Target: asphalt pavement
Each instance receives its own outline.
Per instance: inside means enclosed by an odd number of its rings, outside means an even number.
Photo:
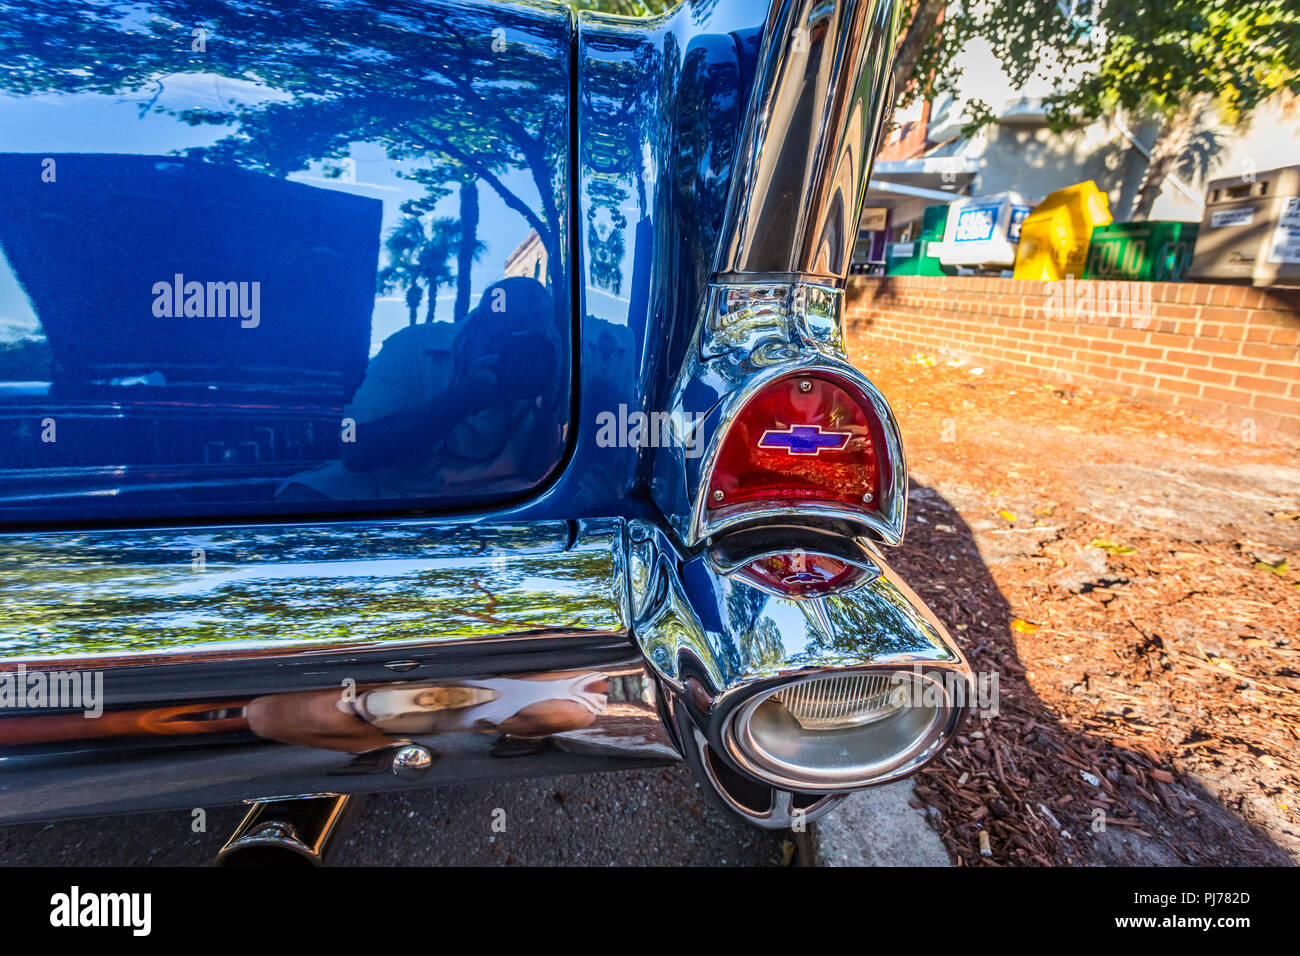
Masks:
[[[784,863],[788,849],[784,835],[751,827],[714,806],[684,766],[451,787],[377,795],[365,802],[334,864],[420,866],[465,865],[660,865],[775,866]],[[203,807],[206,832],[193,832],[195,817],[192,810],[114,816],[0,827],[0,865],[204,865],[210,863],[244,813],[243,807]]]

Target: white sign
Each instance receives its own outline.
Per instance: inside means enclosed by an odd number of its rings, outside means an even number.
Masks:
[[[1300,263],[1300,198],[1292,197],[1284,199],[1281,213],[1271,239],[1268,257],[1268,262],[1293,264]]]
[[[1011,214],[1008,230],[1008,238],[1010,242],[1015,243],[1019,242],[1022,223],[1029,215],[1032,211],[1032,207],[1019,205],[1012,205]]]
[[[891,258],[905,259],[911,257],[914,252],[914,243],[909,242],[903,243],[895,243],[891,246],[891,250],[890,254]]]
[[[1246,226],[1253,224],[1253,207],[1236,207],[1232,208],[1214,211],[1211,216],[1211,228]]]

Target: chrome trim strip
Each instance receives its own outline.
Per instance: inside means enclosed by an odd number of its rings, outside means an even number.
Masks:
[[[79,657],[32,660],[29,675],[80,664],[102,678],[99,716],[32,702],[0,707],[0,822],[219,804],[310,794],[370,792],[469,781],[647,766],[680,760],[684,719],[704,733],[714,754],[745,775],[725,745],[728,716],[754,694],[795,677],[853,669],[910,667],[970,680],[965,660],[924,605],[901,583],[864,538],[830,547],[831,553],[853,552],[879,567],[880,576],[834,595],[798,600],[774,596],[722,572],[709,552],[684,550],[658,525],[636,519],[622,536],[611,521],[605,545],[557,553],[549,575],[581,584],[587,565],[616,576],[620,612],[634,632],[586,633],[543,629],[515,637],[489,626],[480,640],[463,637],[360,647],[354,644],[287,653],[289,644],[264,653],[229,647],[201,656],[202,647],[166,658],[85,656],[89,648],[73,646]],[[507,581],[538,569],[531,559],[521,564],[491,548],[455,560],[454,569],[483,570],[482,557],[503,559],[494,572]],[[519,617],[501,600],[494,616],[507,623]],[[543,600],[548,588],[523,591],[519,599]],[[428,751],[428,759],[402,762],[407,750]],[[529,607],[528,613],[555,613],[555,607]],[[122,560],[132,568],[144,559],[137,555]],[[18,670],[12,657],[0,671]]]
[[[388,647],[521,636],[624,633],[628,624],[622,564],[621,519],[492,524],[419,521],[5,534],[0,537],[0,668],[21,662],[58,661],[62,668],[77,660],[107,664],[118,659],[228,657],[346,647]]]

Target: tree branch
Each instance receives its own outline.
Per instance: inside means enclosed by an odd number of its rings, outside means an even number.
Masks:
[[[918,0],[910,23],[898,48],[893,70],[897,98],[903,96],[911,84],[922,52],[937,27],[947,5],[947,0]]]

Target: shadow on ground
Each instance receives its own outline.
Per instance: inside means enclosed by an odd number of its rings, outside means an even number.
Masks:
[[[1269,837],[1225,808],[1204,787],[1161,766],[1151,755],[1073,726],[1032,690],[1016,646],[1018,619],[989,572],[971,529],[954,506],[932,489],[913,484],[910,494],[906,547],[890,556],[901,574],[948,627],[978,673],[998,675],[998,715],[991,719],[972,718],[941,759],[916,777],[916,795],[959,865],[1002,864],[1036,865],[1287,865],[1292,861]]]

